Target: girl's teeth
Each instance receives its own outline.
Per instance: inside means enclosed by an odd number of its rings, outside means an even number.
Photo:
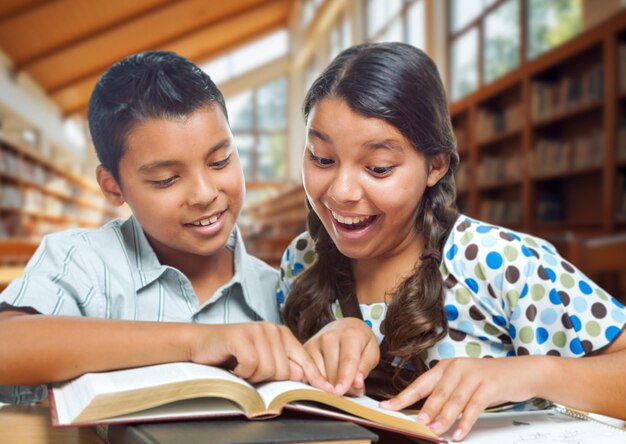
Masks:
[[[350,225],[362,222],[368,219],[369,217],[370,216],[354,217],[344,217],[333,212],[332,213],[333,217],[340,223],[348,225]]]

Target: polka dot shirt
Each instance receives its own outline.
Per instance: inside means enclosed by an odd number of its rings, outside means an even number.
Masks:
[[[428,351],[425,361],[431,368],[441,359],[459,357],[502,357],[528,354],[578,357],[600,349],[613,341],[624,327],[626,320],[626,309],[621,303],[609,295],[558,254],[552,245],[542,239],[461,216],[456,222],[445,244],[440,269],[445,285],[444,307],[449,327],[448,335]],[[278,302],[282,307],[296,276],[316,259],[310,235],[304,233],[294,240],[286,250],[281,263],[281,279],[277,293]],[[380,326],[386,314],[386,303],[360,305],[364,321],[372,328],[378,340],[382,341]],[[334,303],[332,309],[338,318],[342,316],[338,303]]]

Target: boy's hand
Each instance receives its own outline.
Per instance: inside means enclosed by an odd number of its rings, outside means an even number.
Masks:
[[[334,393],[339,394],[362,395],[365,390],[364,380],[372,369],[377,365],[380,357],[379,347],[373,331],[362,320],[355,318],[342,318],[330,323],[323,328],[305,344],[305,348],[309,353],[322,373],[334,387]]]
[[[305,379],[313,386],[329,392],[333,390],[332,386],[321,374],[312,358],[287,327],[265,322],[251,322],[247,323],[218,325],[194,325],[202,331],[195,330],[196,337],[191,339],[193,344],[189,361],[211,365],[231,365],[235,374],[253,383],[270,380],[292,380],[299,381]]]
[[[535,397],[538,375],[542,373],[540,356],[528,356],[490,359],[472,358],[443,359],[435,367],[424,373],[394,398],[381,403],[381,407],[396,410],[404,408],[421,399],[428,397],[417,419],[427,424],[436,434],[442,434],[448,430],[461,414],[463,414],[451,437],[456,441],[463,439],[467,434],[485,408],[507,402],[520,402]]]

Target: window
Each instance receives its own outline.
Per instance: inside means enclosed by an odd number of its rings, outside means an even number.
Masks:
[[[328,57],[329,61],[335,58],[340,52],[351,44],[351,22],[343,15],[339,17],[339,18],[329,30],[327,42],[328,50]]]
[[[528,15],[527,19],[528,33],[528,58],[532,58],[564,42],[579,33],[582,29],[582,0],[558,0],[546,1],[528,0]]]
[[[453,41],[451,49],[451,77],[452,81],[451,96],[453,100],[460,98],[476,90],[478,86],[478,61],[477,57],[478,47],[478,29],[472,28]]]
[[[285,77],[280,77],[253,90],[247,91],[227,100],[231,127],[238,150],[245,177],[247,182],[262,182],[283,180],[286,176],[286,154],[287,150],[286,131],[287,82]]]
[[[519,55],[520,47],[520,11],[519,0],[507,0],[486,16],[485,22],[484,39],[484,61],[483,70],[485,83],[489,83],[506,73],[519,66],[520,59]]]
[[[399,41],[408,43],[423,49],[425,40],[424,29],[424,0],[367,0],[365,12],[365,25],[367,40],[371,42],[378,41]]]

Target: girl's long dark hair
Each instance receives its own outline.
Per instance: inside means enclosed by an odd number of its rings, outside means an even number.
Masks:
[[[342,100],[355,112],[365,117],[382,119],[397,128],[418,152],[423,153],[428,163],[441,154],[449,156],[449,169],[436,185],[426,189],[418,209],[415,222],[417,231],[424,237],[425,249],[441,249],[458,215],[455,204],[455,186],[453,174],[458,160],[445,92],[436,67],[431,59],[421,50],[404,43],[379,43],[354,46],[340,53],[313,84],[307,94],[303,106],[305,121],[314,106],[323,99],[332,97]],[[401,359],[401,367],[407,364],[413,366],[419,374],[428,368],[420,356],[446,334],[447,323],[443,307],[444,285],[437,261],[428,259],[417,264],[413,274],[404,280],[393,292],[382,328],[391,355]],[[308,230],[315,244],[318,259],[295,280],[282,314],[285,323],[301,341],[305,341],[334,319],[330,305],[344,297],[355,297],[355,287],[349,258],[340,253],[317,215],[309,205]]]

